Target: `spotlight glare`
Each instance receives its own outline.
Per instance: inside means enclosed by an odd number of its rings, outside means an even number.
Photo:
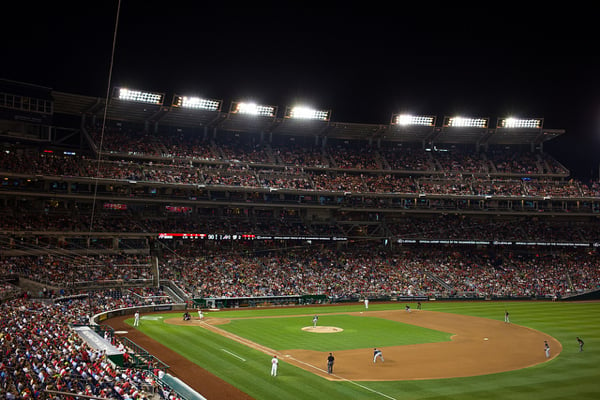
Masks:
[[[435,126],[435,117],[431,116],[417,116],[406,114],[399,114],[394,116],[392,123],[396,125],[407,126],[411,125],[424,126]]]
[[[275,115],[275,107],[269,106],[259,105],[254,103],[237,102],[239,103],[235,103],[232,111],[233,113],[250,115],[267,117],[271,117]]]
[[[289,109],[287,115],[288,118],[303,119],[309,119],[327,121],[329,118],[329,111],[317,110],[309,107],[303,106],[296,106]]]
[[[506,118],[499,118],[497,128],[522,128],[541,129],[544,120],[535,118],[526,119],[522,119],[511,117]]]
[[[117,95],[120,100],[132,101],[150,104],[154,104],[159,105],[163,103],[164,95],[159,93],[146,92],[124,88],[117,88]]]
[[[176,96],[175,100],[173,105],[179,107],[193,109],[198,109],[212,111],[218,111],[220,108],[221,102],[217,100],[206,99],[198,97]]]
[[[488,118],[478,118],[456,117],[452,117],[447,119],[447,124],[445,124],[449,127],[461,127],[482,128],[486,128],[488,125]]]

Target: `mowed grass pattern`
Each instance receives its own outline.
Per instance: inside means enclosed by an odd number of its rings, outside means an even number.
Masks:
[[[355,316],[326,314],[320,316],[319,325],[326,326],[343,327],[343,332],[323,334],[303,331],[303,327],[312,326],[312,317],[298,317],[247,319],[233,319],[231,323],[218,326],[222,329],[266,346],[275,350],[298,349],[321,351],[335,351],[362,348],[369,349],[369,354],[373,347],[385,347],[410,344],[449,341],[451,334],[384,319],[365,316]]]
[[[270,356],[195,326],[185,327],[169,325],[161,321],[142,320],[141,330],[211,372],[234,385],[258,400],[326,398],[330,400],[345,399],[542,399],[600,399],[600,302],[581,303],[573,302],[483,302],[428,302],[423,304],[425,310],[430,310],[503,320],[504,310],[509,310],[512,323],[536,329],[553,336],[561,342],[564,350],[557,358],[539,365],[515,371],[468,378],[387,382],[369,382],[329,381],[282,361],[280,365],[280,376],[273,378],[269,376]],[[300,315],[320,314],[320,324],[340,317],[339,326],[345,329],[344,322],[352,323],[355,318],[327,314],[349,311],[363,311],[364,307],[355,304],[336,307],[307,307],[229,311],[208,314],[226,318],[294,315],[298,317],[271,318],[237,321],[231,325],[236,334],[276,349],[291,348],[285,333],[279,334],[278,330],[292,328],[296,321],[303,326],[310,326],[310,317]],[[403,309],[405,304],[370,304],[370,310]],[[383,325],[393,332],[387,339],[399,339],[396,334],[401,327],[393,325]],[[578,353],[577,335],[586,341],[584,352]],[[304,333],[314,343],[316,337],[326,337],[331,335]],[[253,321],[258,325],[254,328],[244,325]],[[446,334],[434,331],[436,336]],[[286,323],[278,325],[283,319]]]

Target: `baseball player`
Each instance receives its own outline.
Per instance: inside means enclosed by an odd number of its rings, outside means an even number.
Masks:
[[[384,358],[383,357],[382,352],[380,349],[376,348],[374,348],[373,358],[373,362],[376,363],[377,358],[380,358],[382,362],[384,362]]]
[[[365,309],[368,309],[369,305],[369,300],[367,299],[364,300]]]
[[[318,320],[318,315],[315,315],[312,320],[313,324],[313,328],[316,328]]]
[[[506,323],[510,323],[509,312],[507,311],[505,311],[504,322]]]
[[[582,352],[583,350],[584,345],[584,341],[579,337],[576,337],[576,339],[579,345],[579,352]]]
[[[334,357],[330,352],[329,355],[327,359],[327,368],[328,374],[332,374],[333,372],[333,367],[335,358]]]
[[[198,309],[198,316],[200,320],[203,320],[204,316],[204,315],[201,309]]]
[[[550,347],[547,341],[544,341],[544,349],[546,358],[549,358],[550,356]]]
[[[139,326],[140,318],[140,316],[139,311],[136,311],[134,315],[134,326]]]
[[[271,376],[277,376],[278,364],[278,359],[276,355],[274,355],[271,361],[272,365],[271,370]]]

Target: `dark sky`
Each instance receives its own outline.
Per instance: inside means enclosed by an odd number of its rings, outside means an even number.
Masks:
[[[506,3],[479,9],[456,3],[444,8],[433,2],[418,2],[422,7],[391,2],[365,2],[352,6],[345,2],[267,2],[240,4],[233,2],[211,6],[202,1],[121,1],[111,85],[168,93],[196,95],[223,100],[225,112],[232,101],[250,100],[283,108],[301,101],[320,109],[331,109],[334,121],[388,124],[393,113],[402,112],[443,116],[459,114],[492,119],[511,115],[544,118],[546,128],[567,130],[564,136],[548,144],[545,148],[579,175],[597,175],[600,161],[600,56],[593,9],[570,11],[568,6],[527,9]],[[50,87],[54,90],[102,97],[106,96],[118,0],[95,2],[48,2],[42,5],[19,1],[5,16],[11,23],[1,27],[2,77]]]

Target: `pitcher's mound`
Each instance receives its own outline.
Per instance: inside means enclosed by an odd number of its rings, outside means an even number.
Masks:
[[[308,327],[303,327],[302,330],[305,331],[315,333],[335,333],[343,331],[343,329],[338,327],[328,326],[316,326],[318,327],[306,326]]]

